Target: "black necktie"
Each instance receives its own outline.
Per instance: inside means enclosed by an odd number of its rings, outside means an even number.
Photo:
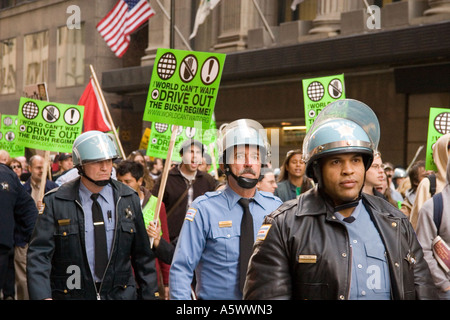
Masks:
[[[356,220],[353,216],[349,216],[349,217],[343,219],[343,221],[348,222],[346,223],[351,223],[355,221]]]
[[[95,243],[94,247],[95,263],[95,275],[100,279],[102,279],[108,260],[105,226],[101,207],[97,200],[100,194],[92,194],[91,199],[93,200],[92,209],[92,216],[94,227],[94,237]]]
[[[249,203],[254,199],[241,198],[238,202],[244,209],[242,218],[241,223],[240,248],[240,288],[242,292],[244,286],[247,270],[248,263],[252,252],[254,240],[253,220],[249,208]]]

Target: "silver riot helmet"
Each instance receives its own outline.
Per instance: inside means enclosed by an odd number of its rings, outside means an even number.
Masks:
[[[318,115],[305,137],[303,145],[303,158],[306,164],[306,174],[321,185],[321,176],[319,164],[319,160],[324,157],[334,154],[351,153],[360,153],[363,157],[366,170],[369,168],[373,160],[373,153],[377,152],[380,134],[380,129],[378,120],[374,112],[365,104],[359,101],[351,99],[342,99],[334,102],[325,107]]]
[[[259,122],[249,119],[240,119],[227,124],[222,125],[219,131],[218,143],[220,163],[223,163],[225,168],[225,175],[230,175],[235,179],[240,187],[248,189],[255,187],[259,178],[253,179],[235,175],[229,166],[230,159],[234,159],[233,154],[236,147],[249,145],[250,146],[258,146],[260,158],[262,164],[266,164],[269,162],[270,154],[270,145],[268,141],[266,131]]]
[[[103,186],[109,183],[110,179],[99,181],[95,181],[85,174],[82,166],[87,163],[102,161],[111,159],[112,160],[118,158],[118,153],[115,144],[108,134],[96,130],[92,130],[83,133],[75,139],[72,150],[72,154],[74,166],[77,167],[80,175],[85,177],[92,182],[100,186]]]

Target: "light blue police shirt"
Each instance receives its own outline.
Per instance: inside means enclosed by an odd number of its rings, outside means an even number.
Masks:
[[[190,300],[191,286],[194,270],[196,275],[196,292],[198,299],[214,300],[221,299],[225,300],[242,299],[242,293],[239,288],[239,249],[240,227],[243,211],[238,201],[241,197],[228,186],[223,191],[209,192],[195,199],[188,210],[180,233],[170,270],[169,283],[171,299]],[[254,201],[250,203],[250,209],[253,219],[255,237],[261,226],[265,216],[278,208],[282,203],[280,199],[266,192],[255,191]]]
[[[95,276],[94,267],[95,262],[94,241],[94,229],[92,217],[92,206],[93,200],[90,198],[92,193],[80,182],[79,194],[84,213],[85,227],[85,244],[87,257],[90,269],[95,281],[98,282],[102,280]],[[110,184],[108,184],[100,191],[100,195],[97,200],[102,208],[103,217],[105,224],[107,243],[108,256],[110,256],[115,227],[115,208],[113,190]]]
[[[386,257],[385,247],[381,238],[366,209],[360,200],[352,215],[356,220],[351,223],[343,222],[343,217],[339,212],[335,212],[335,216],[344,223],[348,231],[352,253],[352,264],[350,298],[352,300],[388,300],[391,298],[390,293],[390,284],[389,269]]]

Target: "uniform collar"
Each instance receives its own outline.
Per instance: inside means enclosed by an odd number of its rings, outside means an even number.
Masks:
[[[229,211],[230,210],[236,205],[240,205],[236,203],[242,198],[242,197],[234,191],[227,185],[223,192],[225,194],[227,201]],[[266,209],[263,202],[263,198],[260,192],[256,189],[256,191],[254,197],[252,198],[256,204],[257,203],[264,211]]]

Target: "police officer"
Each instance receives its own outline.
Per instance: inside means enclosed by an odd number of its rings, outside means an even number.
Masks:
[[[269,146],[265,130],[258,122],[248,119],[239,119],[221,128],[219,143],[221,157],[220,166],[227,176],[227,185],[223,191],[209,192],[195,199],[187,211],[175,252],[170,272],[169,283],[171,299],[190,299],[191,285],[195,270],[196,280],[196,286],[195,293],[199,299],[242,299],[242,290],[249,258],[256,234],[265,216],[282,204],[281,200],[270,194],[257,192],[256,185],[260,176],[261,164],[268,161]],[[244,205],[248,201],[248,210]]]
[[[315,188],[295,199],[287,202],[267,217],[260,231],[249,266],[244,293],[245,299],[394,299],[417,299],[436,298],[436,294],[423,253],[407,217],[385,200],[362,192],[366,171],[371,165],[379,140],[379,125],[376,116],[368,106],[356,100],[347,99],[334,102],[323,109],[306,135],[303,146],[307,175],[316,181]]]
[[[80,177],[68,182],[46,194],[44,198],[45,209],[38,218],[28,251],[28,286],[31,299],[135,299],[139,297],[146,299],[154,299],[158,292],[154,256],[150,247],[143,220],[139,198],[136,192],[127,186],[111,178],[113,159],[118,157],[115,145],[107,134],[97,131],[89,131],[80,135],[74,142],[72,155],[74,164],[78,169]]]

